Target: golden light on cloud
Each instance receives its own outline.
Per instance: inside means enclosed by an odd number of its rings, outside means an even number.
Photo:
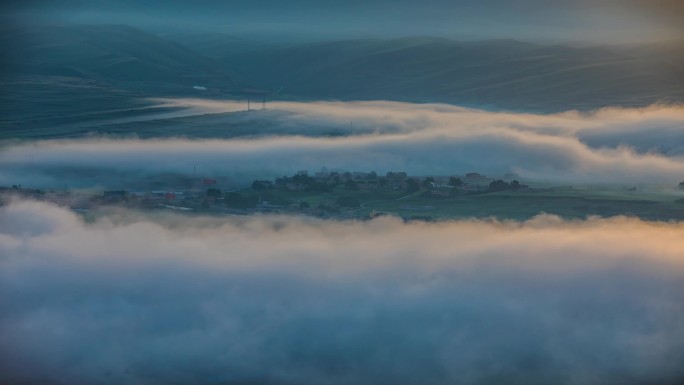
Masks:
[[[0,380],[14,382],[55,376],[71,383],[118,383],[150,379],[159,384],[173,379],[220,378],[225,382],[258,378],[266,372],[276,382],[355,384],[370,379],[411,384],[462,381],[475,384],[491,377],[492,372],[518,383],[538,382],[562,372],[569,383],[598,384],[613,380],[616,372],[633,379],[671,381],[681,375],[684,328],[679,321],[684,314],[684,225],[680,223],[652,223],[624,217],[568,221],[544,214],[525,222],[474,220],[406,224],[396,218],[342,222],[272,216],[227,218],[166,215],[147,216],[131,211],[110,211],[87,223],[66,209],[29,201],[19,201],[0,208],[0,285],[2,289],[0,344]],[[532,359],[540,365],[520,370],[520,364]],[[343,376],[330,373],[331,365],[345,371]],[[595,359],[594,355],[611,357],[610,361]]]

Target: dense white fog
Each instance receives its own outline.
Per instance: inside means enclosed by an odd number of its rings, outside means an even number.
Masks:
[[[594,148],[613,148],[621,146],[629,147],[640,153],[650,152],[684,156],[684,108],[680,106],[656,105],[644,108],[604,108],[591,113],[582,113],[575,111],[553,114],[542,114],[488,111],[443,104],[423,104],[381,101],[361,102],[269,102],[267,108],[268,118],[273,121],[273,126],[284,127],[294,135],[317,136],[316,128],[332,128],[347,135],[406,133],[425,131],[448,134],[474,132],[486,130],[517,131],[531,132],[546,135],[574,137]],[[243,102],[196,99],[152,99],[164,107],[177,107],[185,109],[174,114],[183,116],[223,113],[241,111],[246,107]],[[280,133],[288,132],[273,129]]]
[[[218,384],[470,384],[493,383],[532,384],[675,383],[684,376],[684,224],[652,222],[623,217],[570,221],[543,214],[525,222],[469,220],[423,223],[385,217],[367,221],[329,221],[293,216],[210,217],[96,208],[87,221],[67,209],[33,201],[13,201],[0,209],[0,383],[117,384],[213,383]],[[247,124],[253,115],[269,122],[266,129],[246,138],[139,138],[93,137],[69,140],[5,141],[0,148],[0,185],[22,184],[29,187],[95,186],[107,184],[126,189],[134,178],[164,174],[224,178],[239,183],[306,170],[405,171],[414,175],[450,175],[477,172],[496,177],[513,171],[522,178],[567,183],[659,184],[674,187],[684,179],[684,109],[671,105],[640,109],[605,109],[590,113],[533,114],[485,111],[444,105],[383,102],[269,103],[268,110],[240,117]],[[223,114],[244,108],[237,102],[165,99],[161,105],[187,108],[180,115]]]
[[[442,105],[383,102],[333,102],[295,103],[270,103],[267,117],[272,120],[273,129],[251,138],[219,139],[193,139],[189,138],[147,139],[90,138],[75,140],[20,142],[5,142],[0,151],[0,183],[51,186],[67,183],[97,183],[96,173],[143,173],[166,172],[190,175],[198,169],[203,176],[230,177],[245,182],[257,177],[271,177],[322,168],[358,171],[404,171],[419,175],[449,175],[476,172],[497,176],[512,172],[526,178],[573,183],[662,183],[673,186],[684,178],[684,110],[680,107],[655,106],[642,109],[608,109],[589,114],[570,112],[550,115],[492,112]],[[163,105],[189,107],[187,114],[217,113],[241,109],[239,103],[201,100],[163,100]],[[315,127],[326,128],[335,127],[343,136],[320,136]],[[69,180],[59,173],[64,170],[89,170]]]
[[[469,220],[437,223],[406,223],[389,217],[361,223],[264,216],[219,218],[149,214],[117,210],[102,212],[88,224],[67,209],[31,201],[16,201],[0,209],[0,383],[49,380],[53,383],[78,384],[258,383],[297,384],[399,384],[552,383],[585,384],[674,383],[684,375],[684,224],[656,223],[621,217],[572,221],[542,215],[523,223]]]

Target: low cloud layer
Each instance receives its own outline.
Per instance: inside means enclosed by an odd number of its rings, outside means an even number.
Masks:
[[[622,218],[564,221],[552,216],[540,216],[526,222],[459,221],[442,223],[405,223],[389,217],[367,222],[341,222],[272,217],[213,218],[178,216],[147,216],[119,210],[100,214],[97,220],[87,223],[66,209],[25,200],[0,208],[0,382],[73,384],[168,383],[362,384],[543,383],[578,384],[675,383],[684,376],[680,363],[684,360],[684,225]]]
[[[641,153],[648,152],[675,155],[684,155],[684,106],[654,106],[643,108],[606,108],[590,113],[582,113],[575,111],[553,114],[541,114],[488,111],[443,104],[423,104],[382,101],[366,101],[362,102],[274,102],[268,104],[268,119],[272,120],[273,129],[264,133],[315,136],[335,132],[351,135],[411,133],[421,131],[441,133],[467,133],[494,129],[511,130],[557,136],[574,137],[593,148],[613,148],[621,146],[630,147]],[[246,105],[242,102],[195,99],[152,99],[162,106],[184,108],[179,114],[188,116],[242,111]]]
[[[590,114],[571,112],[550,115],[492,112],[442,105],[383,102],[347,102],[290,103],[282,102],[271,104],[266,114],[253,116],[269,119],[251,138],[215,139],[97,139],[8,143],[0,150],[0,184],[41,184],[45,186],[97,182],[88,179],[91,175],[164,172],[192,175],[197,169],[203,176],[230,177],[247,183],[254,178],[270,177],[323,167],[334,169],[384,172],[401,170],[420,175],[442,175],[461,174],[473,171],[495,176],[513,172],[526,178],[575,183],[655,183],[676,184],[684,178],[684,110],[680,107],[653,107],[642,109],[606,109]],[[243,106],[239,103],[201,100],[163,100],[164,105],[188,107],[188,115],[240,111]],[[338,136],[320,136],[334,129]],[[65,177],[64,170],[72,170],[71,179]],[[192,134],[192,122],[188,121],[188,133]]]

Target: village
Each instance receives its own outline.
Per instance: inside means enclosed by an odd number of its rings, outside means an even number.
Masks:
[[[123,188],[108,190],[42,190],[18,186],[0,187],[0,205],[18,197],[46,201],[70,208],[76,212],[85,214],[104,207],[117,207],[140,210],[167,211],[193,215],[252,215],[265,214],[310,216],[319,218],[364,220],[382,216],[393,216],[408,220],[431,220],[496,217],[506,219],[527,219],[544,212],[570,218],[580,218],[592,215],[606,216],[629,215],[650,219],[667,220],[684,218],[684,199],[673,199],[667,195],[654,195],[633,187],[616,188],[612,187],[553,186],[536,183],[530,185],[521,183],[517,174],[507,174],[495,179],[474,171],[463,175],[437,176],[413,176],[401,171],[388,172],[381,176],[374,172],[329,171],[324,168],[312,173],[303,170],[293,174],[272,179],[256,179],[243,188],[231,188],[219,178],[203,178],[189,179],[177,185],[170,182],[165,186],[159,183],[153,184],[156,189]]]
[[[400,210],[420,212],[431,211],[435,208],[427,203],[468,194],[481,194],[497,191],[520,191],[529,190],[528,186],[519,183],[513,174],[504,175],[504,179],[493,179],[474,172],[459,176],[428,176],[424,177],[410,176],[405,172],[388,172],[381,177],[375,171],[363,172],[335,171],[329,172],[324,168],[310,175],[308,171],[300,171],[290,176],[282,176],[273,180],[259,179],[253,181],[249,187],[238,189],[223,189],[218,179],[199,178],[194,188],[178,188],[174,186],[157,190],[143,191],[124,189],[97,191],[45,191],[14,185],[10,187],[0,187],[0,195],[3,202],[16,196],[49,201],[82,212],[101,206],[117,206],[149,210],[169,210],[187,212],[245,215],[261,213],[298,214],[322,217],[365,218],[389,214],[372,208],[383,202],[403,202],[398,206]]]

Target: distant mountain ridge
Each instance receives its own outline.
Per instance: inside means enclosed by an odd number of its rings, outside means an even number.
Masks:
[[[85,116],[125,114],[127,109],[135,109],[132,113],[145,113],[146,97],[165,96],[232,98],[246,98],[245,93],[263,90],[281,90],[276,97],[282,99],[384,100],[449,103],[483,108],[534,111],[590,110],[606,106],[643,106],[658,102],[684,104],[684,43],[613,47],[578,47],[536,44],[514,40],[460,41],[435,37],[410,37],[394,39],[363,39],[301,43],[251,40],[217,33],[176,33],[162,36],[124,25],[65,25],[0,26],[0,43],[3,47],[1,80],[3,88],[0,125],[50,125],[54,116],[62,123]]]
[[[441,102],[500,108],[548,110],[589,109],[610,105],[639,106],[660,102],[684,102],[684,63],[674,56],[653,55],[594,47],[579,48],[560,45],[544,46],[512,40],[462,42],[441,38],[419,37],[387,40],[355,40],[308,44],[275,48],[270,47],[214,56],[221,62],[229,64],[258,86],[283,85],[286,93],[310,98],[355,99],[382,99],[424,102]]]

